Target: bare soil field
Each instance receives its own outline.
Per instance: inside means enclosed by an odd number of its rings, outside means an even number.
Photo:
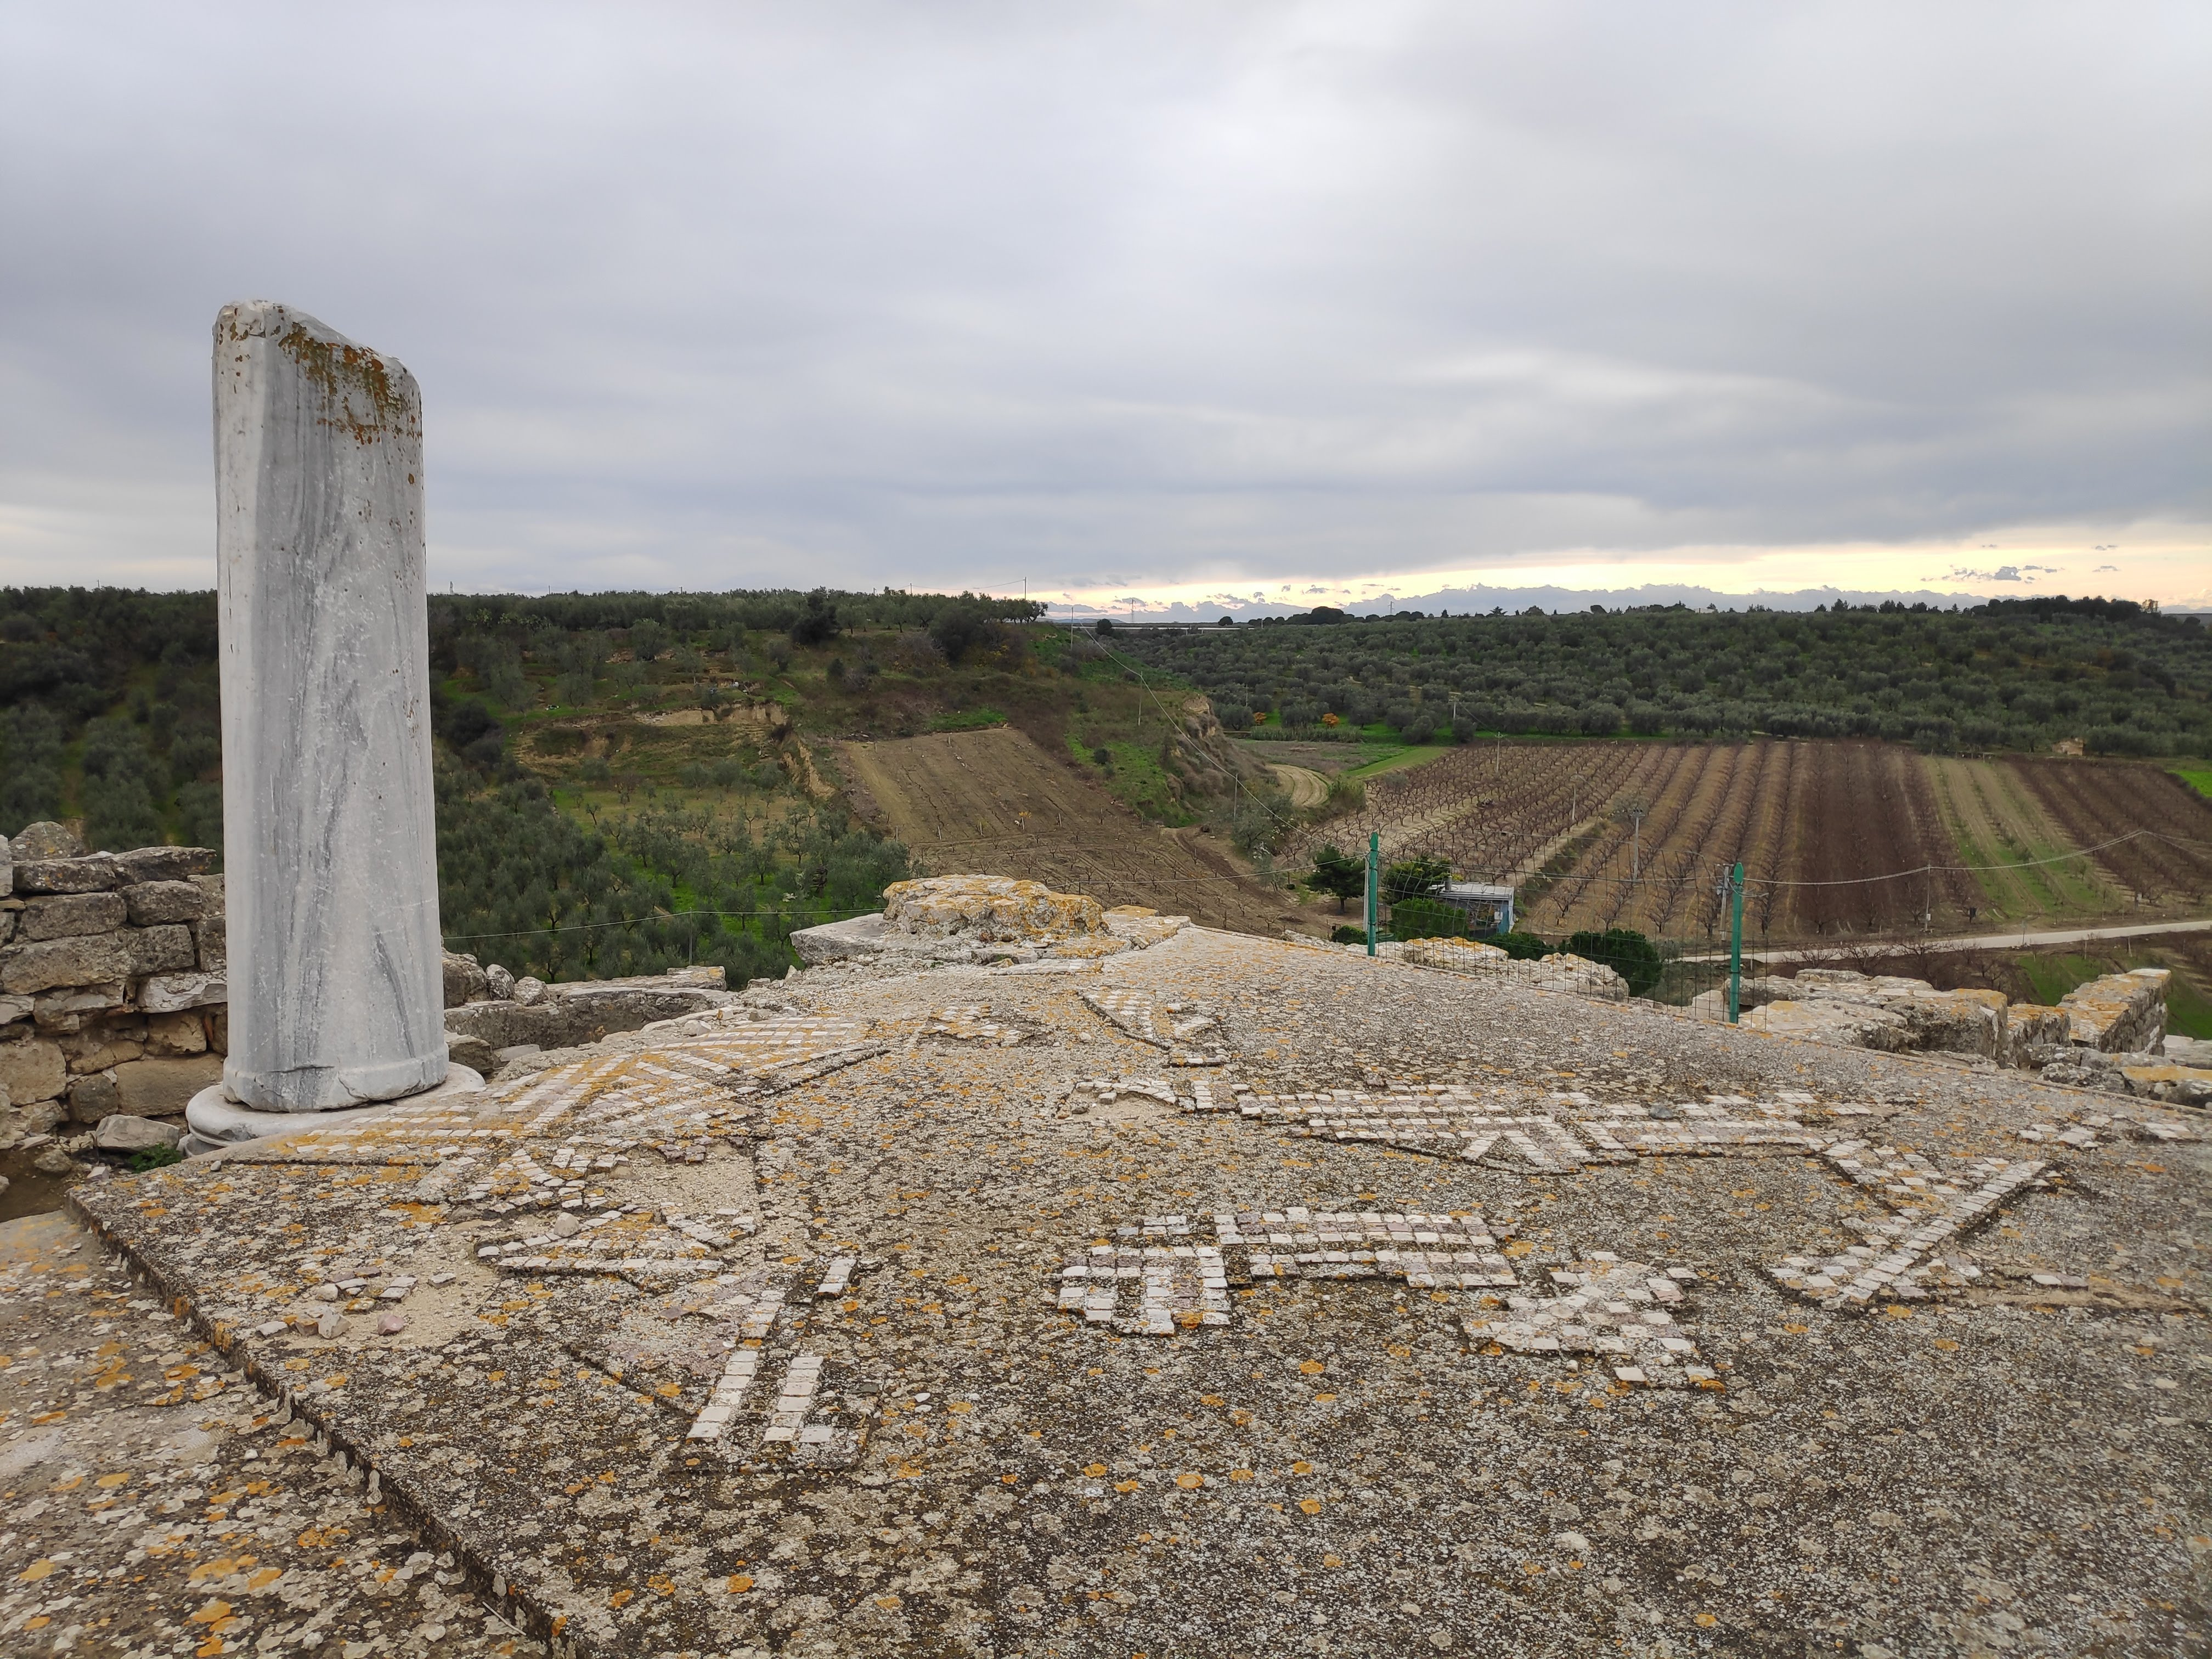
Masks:
[[[1793,841],[1783,878],[1788,882],[1776,925],[1818,936],[1870,933],[1919,926],[1940,930],[1964,927],[1988,902],[1975,878],[1956,869],[1923,871],[1923,866],[1965,863],[1942,822],[1924,758],[1910,750],[1871,742],[1805,744],[1788,811]]]
[[[1039,880],[1057,890],[1092,895],[1107,905],[1141,904],[1229,929],[1273,935],[1290,924],[1310,923],[1287,896],[1261,885],[1237,867],[1225,851],[1195,829],[1174,830],[1149,826],[1069,766],[1058,763],[1017,729],[1004,728],[840,745],[856,807],[906,844],[932,874],[982,873]]]

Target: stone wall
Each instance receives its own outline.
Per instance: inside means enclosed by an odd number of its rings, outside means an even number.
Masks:
[[[223,878],[211,872],[217,855],[206,848],[155,847],[120,854],[89,853],[66,826],[36,823],[0,846],[0,1145],[11,1146],[68,1119],[88,1125],[115,1113],[151,1117],[178,1114],[193,1092],[220,1078],[228,1037]]]
[[[2144,968],[2089,981],[2067,994],[2057,1006],[2067,1016],[2069,1030],[2068,1037],[2074,1044],[2106,1053],[2153,1051],[2160,1048],[2166,1034],[2166,994],[2172,972],[2166,969]]]
[[[93,1125],[113,1115],[147,1118],[176,1116],[198,1090],[220,1081],[228,1040],[224,884],[211,849],[155,846],[121,854],[89,853],[66,826],[40,823],[0,843],[0,1150],[72,1124]],[[490,1076],[516,1054],[572,1047],[695,1012],[727,998],[721,969],[702,968],[641,979],[547,985],[451,953],[445,959],[446,1030],[451,1057]]]

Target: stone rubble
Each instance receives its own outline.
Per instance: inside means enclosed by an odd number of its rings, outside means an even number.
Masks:
[[[1843,969],[1804,969],[1793,978],[1753,976],[1741,981],[1741,1024],[1765,1032],[1885,1052],[1942,1054],[2036,1072],[2048,1081],[2197,1107],[2212,1106],[2212,1045],[2165,1036],[2167,969],[2140,969],[2087,981],[2070,993],[2055,1007],[2008,1002],[2000,992],[1976,990],[1936,991],[1926,981],[1897,976],[1870,976]],[[1701,993],[1690,1005],[1696,1018],[1716,1022],[1725,1020],[1725,989]]]
[[[1146,907],[1127,906],[1107,909],[1086,896],[1055,893],[1039,883],[1001,878],[958,876],[926,878],[896,884],[887,890],[885,911],[796,931],[790,941],[807,968],[843,963],[915,969],[949,963],[1081,962],[1147,948],[1173,937],[1191,924],[1188,916],[1165,916]]]
[[[1626,981],[1610,966],[1566,952],[1556,952],[1534,961],[1517,961],[1499,947],[1467,939],[1434,937],[1396,945],[1394,953],[1399,960],[1458,973],[1495,975],[1510,979],[1534,989],[1569,994],[1608,1001],[1626,1001],[1630,995]]]
[[[544,984],[532,978],[517,979],[501,965],[480,966],[475,956],[447,952],[444,958],[445,1024],[449,1058],[489,1078],[528,1054],[581,1047],[612,1036],[718,1008],[732,1001],[720,966],[682,968],[651,976]]]

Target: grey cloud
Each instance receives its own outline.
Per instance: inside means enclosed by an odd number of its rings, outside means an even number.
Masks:
[[[225,300],[276,295],[406,360],[425,387],[434,574],[467,586],[708,586],[788,581],[1082,588],[1466,568],[1548,552],[1942,538],[2005,523],[2204,519],[2212,396],[2205,342],[2209,15],[2188,7],[1668,9],[1365,5],[1045,9],[954,2],[936,7],[19,8],[0,72],[0,580],[210,580],[206,328]]]

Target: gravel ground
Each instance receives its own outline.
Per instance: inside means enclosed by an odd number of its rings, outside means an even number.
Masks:
[[[291,1651],[306,1626],[407,1652],[501,1650],[470,1590],[561,1650],[647,1655],[1893,1654],[2172,1655],[2208,1651],[2203,1142],[2106,1121],[2080,1147],[2018,1132],[2085,1125],[2110,1099],[1940,1062],[1836,1049],[1297,945],[1194,930],[1126,957],[894,977],[817,969],[709,1016],[554,1056],[449,1119],[389,1119],[80,1190],[79,1204],[144,1282],[76,1255],[97,1290],[51,1296],[17,1270],[9,1352],[7,1651],[151,1652]],[[1932,1183],[1976,1184],[1976,1159],[2049,1165],[1943,1247],[1944,1272],[1899,1299],[1827,1308],[1775,1282],[1776,1263],[1832,1256]],[[1520,1352],[1489,1335],[1594,1275],[1632,1288],[1589,1320],[1655,1321],[1690,1350],[1672,1387],[1638,1383],[1590,1344]],[[1431,1228],[1490,1239],[1507,1281],[1471,1287],[1387,1258],[1267,1273],[1253,1241],[1226,1243],[1231,1234]],[[1324,1089],[1526,1125],[1469,1161],[1403,1127],[1362,1141],[1305,1133]],[[1139,1267],[1100,1321],[1060,1290],[1097,1247],[1194,1250],[1156,1259],[1166,1335],[1146,1335]],[[99,1522],[78,1494],[112,1471],[129,1521]],[[314,1454],[319,1435],[376,1470],[368,1492]],[[395,1606],[368,1579],[416,1563]]]

